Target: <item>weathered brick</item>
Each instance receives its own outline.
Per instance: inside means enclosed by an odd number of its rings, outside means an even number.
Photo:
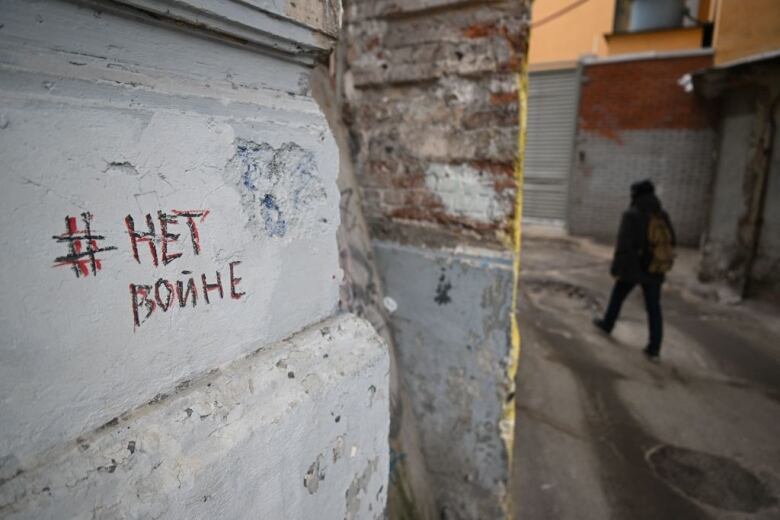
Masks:
[[[678,82],[682,76],[711,66],[712,56],[695,56],[679,58],[649,59],[589,65],[585,69],[580,101],[580,125],[583,130],[592,131],[611,139],[620,140],[619,133],[624,130],[677,129],[711,129],[715,123],[715,110],[698,96],[685,92]]]
[[[358,180],[368,191],[366,214],[393,220],[413,221],[447,229],[480,230],[488,241],[497,241],[511,226],[516,188],[513,164],[517,154],[519,111],[516,74],[526,51],[528,2],[452,2],[445,0],[414,1],[353,1],[345,4],[346,64],[354,88],[347,101],[353,129],[360,141],[357,169]],[[463,177],[433,180],[430,173],[443,164],[454,165],[443,173]]]

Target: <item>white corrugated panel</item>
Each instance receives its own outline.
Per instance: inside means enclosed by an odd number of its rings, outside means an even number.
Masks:
[[[533,72],[529,73],[529,92],[524,184],[524,207],[523,216],[531,220],[555,221],[560,224],[565,223],[568,194],[568,185],[575,128],[579,86],[577,68],[560,70]]]

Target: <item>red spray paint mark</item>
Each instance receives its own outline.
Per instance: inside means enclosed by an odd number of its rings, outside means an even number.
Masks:
[[[117,249],[113,246],[99,247],[98,242],[105,240],[105,236],[92,234],[91,224],[93,217],[91,213],[85,212],[81,214],[84,229],[78,229],[77,217],[66,216],[66,233],[51,237],[58,242],[68,244],[68,254],[55,259],[54,267],[65,266],[70,266],[77,277],[87,277],[91,272],[94,277],[102,268],[102,262],[96,254]]]
[[[187,224],[190,230],[193,249],[194,252],[197,256],[201,250],[199,232],[195,219],[199,218],[202,224],[211,210],[174,210],[171,211],[173,215],[184,217],[187,219]]]

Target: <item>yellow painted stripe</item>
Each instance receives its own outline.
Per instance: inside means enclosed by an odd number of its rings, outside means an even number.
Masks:
[[[510,321],[511,325],[511,349],[507,372],[509,391],[513,396],[516,390],[515,384],[521,348],[521,338],[517,318],[521,261],[524,162],[527,128],[528,77],[525,60],[517,77],[518,104],[519,118],[518,147],[514,170],[516,185],[515,212],[511,245],[513,253],[513,289]],[[515,398],[504,402],[501,432],[507,451],[509,467],[511,472],[513,455],[515,427]],[[507,492],[507,509],[511,516],[512,512],[511,493]]]

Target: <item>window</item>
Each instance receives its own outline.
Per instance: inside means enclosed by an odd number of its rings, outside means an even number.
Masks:
[[[688,27],[700,24],[697,20],[700,0],[617,0],[616,8],[614,32],[618,33],[647,31]]]

